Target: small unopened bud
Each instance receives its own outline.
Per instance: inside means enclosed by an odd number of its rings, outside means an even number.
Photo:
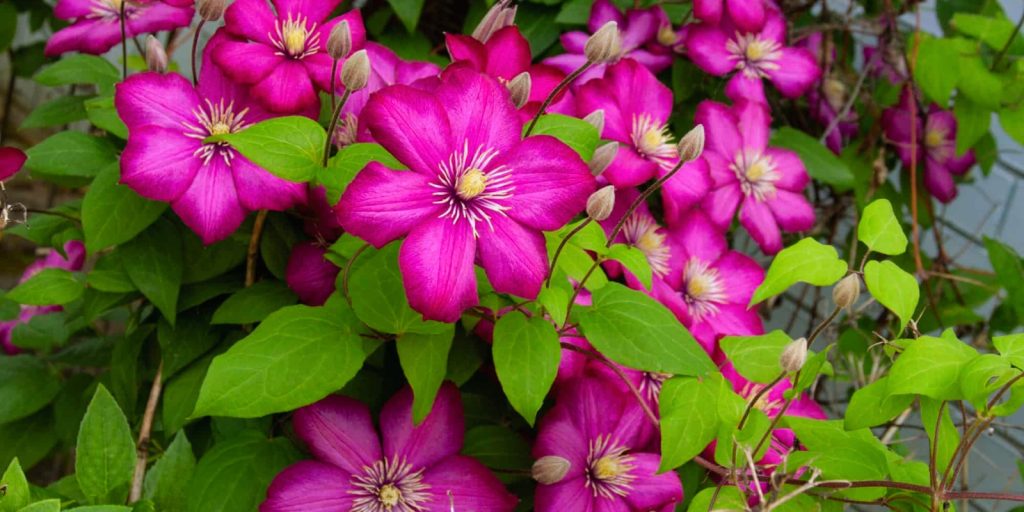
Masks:
[[[598,147],[594,152],[588,164],[588,166],[593,176],[600,176],[610,165],[617,155],[618,147],[618,143],[613,141]]]
[[[685,162],[694,160],[702,154],[705,143],[705,131],[703,125],[698,124],[685,135],[679,142],[678,147],[680,159]]]
[[[615,198],[615,187],[612,185],[607,185],[590,195],[587,201],[586,207],[586,211],[589,217],[596,221],[604,221],[610,216],[614,208]]]
[[[517,7],[509,5],[512,0],[501,0],[491,7],[471,34],[473,38],[481,42],[486,43],[494,33],[501,29],[514,24]]]
[[[571,466],[570,460],[557,456],[544,456],[537,460],[533,465],[531,471],[532,478],[542,485],[551,485],[560,482],[567,474]]]
[[[780,367],[787,373],[794,373],[800,370],[805,364],[807,356],[807,342],[805,338],[800,338],[793,341],[785,347],[780,357]]]
[[[848,308],[852,307],[859,297],[860,291],[860,278],[855,274],[850,274],[838,282],[834,287],[832,292],[833,300],[839,308]]]
[[[218,21],[223,15],[227,4],[227,0],[198,0],[197,5],[197,9],[200,16],[204,21],[211,22]]]
[[[531,75],[525,71],[515,76],[511,81],[507,82],[507,86],[511,94],[511,98],[516,108],[520,108],[528,102],[532,85]]]
[[[670,23],[666,23],[661,26],[657,34],[657,39],[660,44],[667,47],[674,47],[679,41],[679,36]]]
[[[347,91],[355,92],[363,88],[367,85],[370,70],[370,62],[366,50],[359,50],[348,57],[342,67],[341,81]]]
[[[605,63],[614,61],[618,59],[620,55],[622,46],[622,41],[616,21],[609,21],[602,26],[599,30],[589,37],[584,46],[584,53],[588,61],[595,63]]]
[[[163,45],[155,36],[148,35],[146,41],[145,61],[149,70],[159,73],[165,73],[168,68],[168,58]]]
[[[350,26],[347,20],[341,20],[331,31],[326,46],[326,50],[329,56],[335,60],[339,60],[350,54],[352,43],[352,38]]]
[[[596,128],[599,134],[603,133],[604,126],[605,122],[605,113],[603,109],[599,109],[592,112],[583,118],[584,121],[590,124]]]

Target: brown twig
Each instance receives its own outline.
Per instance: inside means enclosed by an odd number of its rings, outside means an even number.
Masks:
[[[144,479],[148,457],[148,448],[153,421],[162,388],[162,378],[163,362],[161,361],[156,372],[150,391],[141,425],[136,448],[137,456],[129,494],[129,504],[141,500]]]
[[[255,282],[256,262],[259,250],[261,236],[268,214],[268,210],[259,210],[255,220],[247,251],[245,282],[245,287],[251,287]]]

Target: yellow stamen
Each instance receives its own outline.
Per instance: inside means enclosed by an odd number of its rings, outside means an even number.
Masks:
[[[752,41],[746,48],[746,56],[749,61],[757,61],[764,57],[765,53],[765,49],[763,44],[759,41]]]
[[[217,135],[223,135],[231,133],[231,126],[224,122],[217,122],[211,126],[210,131],[210,136]]]
[[[464,200],[472,199],[484,192],[487,184],[487,177],[481,170],[474,168],[469,170],[460,178],[456,188],[457,195]]]
[[[286,24],[282,31],[283,33],[283,42],[285,47],[289,54],[294,55],[300,55],[305,49],[307,34],[304,25],[292,24]]]
[[[938,147],[944,145],[945,141],[945,133],[940,130],[928,130],[925,135],[925,142],[926,146],[931,147]]]
[[[752,182],[755,182],[762,178],[768,171],[768,167],[763,159],[760,158],[747,167],[745,174],[748,180]]]
[[[594,464],[593,471],[594,477],[600,480],[609,480],[618,477],[630,469],[627,465],[622,464],[620,456],[609,455],[598,459]]]
[[[381,504],[384,506],[386,510],[391,510],[391,508],[398,504],[401,498],[401,493],[393,484],[386,484],[379,489],[378,497]]]
[[[701,274],[699,275],[691,276],[686,285],[688,296],[695,298],[701,298],[711,285],[707,276]]]

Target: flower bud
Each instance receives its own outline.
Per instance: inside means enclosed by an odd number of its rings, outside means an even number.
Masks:
[[[162,43],[152,35],[148,35],[146,41],[145,61],[149,70],[159,73],[166,73],[168,66],[168,57]]]
[[[596,128],[599,134],[603,133],[604,126],[605,122],[605,113],[603,109],[595,110],[582,119]]]
[[[805,364],[807,356],[807,342],[805,338],[800,338],[793,341],[785,347],[780,357],[780,366],[785,372],[791,374],[800,370]]]
[[[703,125],[698,124],[685,135],[679,142],[678,147],[680,159],[685,162],[694,160],[702,154],[705,143],[705,131]]]
[[[609,21],[602,26],[599,30],[589,37],[584,46],[584,53],[588,61],[592,63],[605,63],[612,62],[618,59],[620,55],[622,46],[622,41],[616,21]]]
[[[603,221],[608,218],[614,209],[615,197],[615,187],[612,185],[607,185],[590,195],[587,201],[586,207],[586,211],[589,217],[596,221]]]
[[[588,164],[588,166],[593,176],[600,176],[609,166],[616,157],[618,149],[618,143],[613,141],[596,148]]]
[[[213,22],[219,20],[223,15],[227,4],[227,0],[198,0],[197,5],[197,9],[200,16],[204,21]]]
[[[546,485],[551,485],[559,482],[566,476],[572,464],[566,459],[558,456],[549,456],[540,457],[533,465],[531,471],[532,478],[541,484]]]
[[[341,20],[331,31],[326,46],[326,50],[329,56],[335,60],[339,60],[350,54],[352,43],[351,29],[347,20]]]
[[[511,0],[501,0],[491,7],[471,34],[473,38],[481,42],[486,43],[494,33],[501,29],[514,24],[517,10],[517,6],[510,6]]]
[[[506,84],[511,94],[511,98],[516,108],[520,108],[528,102],[531,90],[532,84],[531,76],[528,72],[524,71],[513,78]]]
[[[662,45],[668,47],[674,47],[679,41],[679,36],[670,23],[666,23],[661,25],[657,33],[657,41]]]
[[[848,308],[852,307],[859,297],[860,291],[860,278],[855,274],[850,274],[838,282],[834,287],[832,292],[833,300],[838,307],[843,308]]]
[[[364,88],[367,84],[370,71],[370,62],[366,50],[359,50],[351,55],[345,62],[342,67],[341,79],[343,84],[347,91],[354,92]]]

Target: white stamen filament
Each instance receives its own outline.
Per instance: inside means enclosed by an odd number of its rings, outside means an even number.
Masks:
[[[626,221],[623,226],[623,233],[627,243],[641,250],[646,256],[653,273],[657,276],[662,277],[668,274],[671,253],[668,245],[664,243],[666,235],[660,231],[660,227],[651,216],[635,212]]]
[[[299,15],[294,18],[290,12],[284,22],[280,19],[275,20],[275,32],[266,34],[271,41],[278,50],[275,54],[300,59],[316,54],[320,49],[320,36],[315,22],[307,25],[308,20],[305,16]]]
[[[628,448],[618,444],[617,440],[613,443],[610,435],[600,435],[595,439],[590,441],[585,478],[585,486],[591,488],[594,497],[610,498],[614,496],[627,497],[632,488],[632,483],[635,478],[631,473],[635,467],[632,463],[633,458],[626,454]]]
[[[201,141],[212,135],[220,135],[238,132],[248,127],[244,119],[248,111],[248,107],[235,113],[233,101],[225,105],[223,98],[216,105],[207,99],[205,108],[200,107],[192,111],[197,118],[198,124],[194,124],[186,122],[182,123],[187,130],[184,135]],[[193,155],[202,158],[204,165],[208,164],[215,154],[219,153],[223,158],[226,164],[230,166],[235,153],[226,142],[214,142],[201,145]]]
[[[364,467],[362,475],[354,475],[351,483],[356,488],[348,492],[355,497],[351,512],[424,512],[431,497],[426,491],[431,487],[423,482],[423,469],[415,470],[409,463],[396,457],[390,460],[386,459],[379,460],[369,467]]]
[[[492,215],[499,214],[504,215],[510,207],[503,203],[513,196],[514,188],[511,175],[511,169],[503,165],[491,168],[490,164],[498,154],[496,150],[478,147],[470,157],[468,141],[464,141],[463,150],[452,153],[447,162],[440,162],[437,180],[429,185],[437,190],[432,195],[439,198],[433,202],[447,207],[438,217],[452,219],[453,224],[464,218],[469,222],[475,237],[479,236],[476,224],[484,221],[493,229],[491,223]]]
[[[690,313],[695,322],[699,322],[710,316],[718,314],[720,304],[724,304],[727,297],[725,288],[718,274],[718,270],[709,266],[707,262],[692,257],[687,263],[684,269],[683,280],[684,286],[682,292],[683,299],[689,307]]]
[[[667,126],[656,123],[648,113],[632,117],[631,126],[631,139],[634,146],[641,154],[659,164],[663,168],[670,171],[679,155],[677,145],[672,143],[672,137]]]
[[[734,37],[727,42],[727,50],[731,53],[734,60],[736,69],[744,73],[749,77],[754,78],[766,77],[768,71],[773,71],[781,68],[777,62],[781,55],[781,45],[777,42],[760,38],[760,34],[735,32]]]
[[[760,202],[774,198],[776,191],[775,183],[781,178],[774,161],[767,155],[747,151],[739,154],[730,166],[740,183],[742,192],[747,196],[752,196]]]

